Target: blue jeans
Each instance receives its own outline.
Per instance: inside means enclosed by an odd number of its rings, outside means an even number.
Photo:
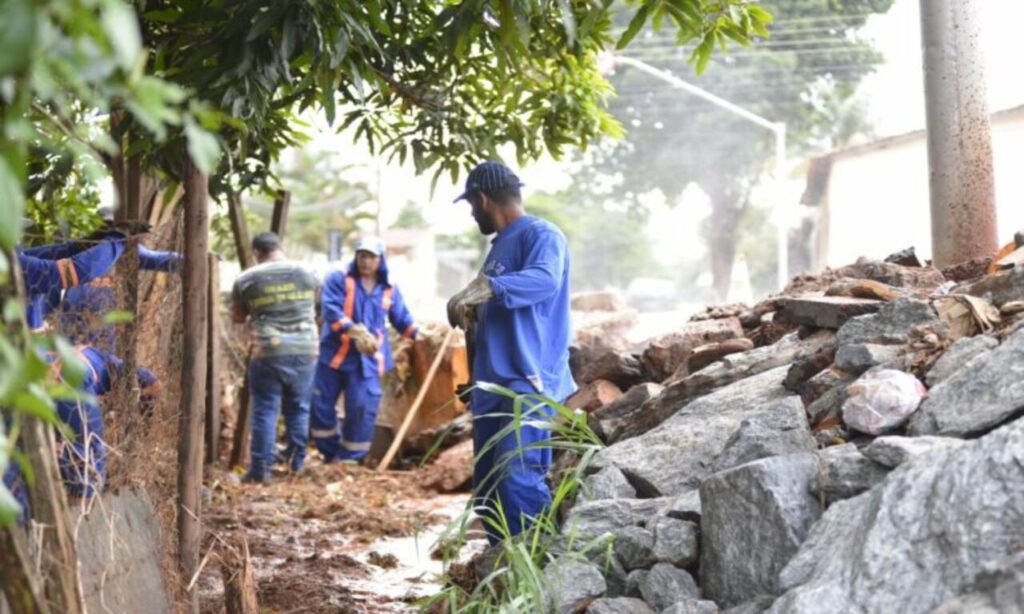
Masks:
[[[472,408],[474,436],[474,506],[483,523],[491,545],[497,544],[504,536],[492,524],[502,522],[502,516],[512,537],[524,531],[551,503],[551,494],[546,482],[546,475],[552,463],[552,448],[539,445],[550,439],[550,431],[535,424],[548,419],[552,412],[548,405],[529,410],[529,403],[523,403],[522,410],[524,416],[517,433],[513,427],[513,400],[496,394],[485,394],[475,390]]]
[[[277,423],[279,411],[283,410],[291,469],[297,471],[303,467],[308,443],[309,419],[311,386],[316,363],[315,356],[290,355],[253,358],[249,368],[249,381],[252,412],[252,425],[250,475],[266,476],[273,462]]]

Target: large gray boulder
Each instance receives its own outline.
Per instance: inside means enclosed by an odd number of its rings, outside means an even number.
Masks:
[[[1001,424],[1019,413],[1024,406],[1024,328],[1011,335],[997,348],[976,357],[932,389],[929,396],[911,418],[908,431],[914,435],[941,435],[964,436],[983,433]]]
[[[581,496],[581,501],[594,501],[604,499],[636,499],[636,491],[617,467],[608,466],[596,473],[584,478]]]
[[[932,612],[935,614],[1024,614],[1024,550],[1010,557],[987,564],[973,581],[964,594],[946,601]]]
[[[562,558],[552,562],[544,569],[545,577],[551,590],[549,597],[550,607],[556,612],[563,614],[572,614],[590,600],[601,596],[605,593],[607,586],[600,569],[597,565],[585,561],[571,560]]]
[[[701,526],[701,556],[700,575],[705,595],[723,607],[738,605],[761,594],[778,592],[777,575],[796,551],[821,512],[819,502],[810,492],[817,475],[819,459],[813,454],[798,454],[763,459],[714,475],[704,481],[700,489],[703,511]]]
[[[869,612],[893,612],[916,614],[928,612],[950,597],[960,594],[987,563],[1016,551],[1024,541],[1024,421],[1017,421],[980,439],[957,446],[943,446],[912,459],[890,473],[884,482],[866,493],[833,505],[813,528],[807,540],[779,576],[780,586],[785,592],[769,610],[775,614]]]
[[[926,382],[929,387],[933,387],[945,380],[962,367],[976,357],[998,346],[998,341],[995,337],[988,335],[976,335],[958,339],[948,348],[929,370],[926,377]]]
[[[883,436],[875,439],[861,450],[864,456],[881,465],[891,468],[895,468],[912,459],[940,447],[958,446],[964,444],[964,440],[951,437],[927,436],[914,437],[892,436]]]
[[[711,470],[715,473],[766,457],[805,452],[813,452],[816,448],[816,443],[809,429],[803,404],[798,396],[790,396],[775,404],[767,411],[742,420],[739,427],[727,441],[722,452],[713,461]]]
[[[654,536],[652,532],[640,527],[629,526],[614,531],[615,539],[613,545],[613,551],[616,558],[626,571],[649,568],[655,561],[653,552],[655,543]]]
[[[605,499],[581,503],[572,508],[562,527],[562,534],[567,535],[574,535],[579,538],[592,539],[606,533],[615,533],[626,527],[643,527],[652,518],[662,514],[672,502],[670,499],[623,499]]]
[[[773,345],[761,347],[742,353],[729,355],[697,372],[682,378],[668,380],[664,391],[641,406],[622,424],[615,436],[607,438],[608,442],[617,442],[646,433],[676,414],[694,400],[709,394],[735,382],[784,366],[813,355],[835,343],[835,334],[831,331],[820,331],[801,340],[796,333],[788,334]]]
[[[659,516],[648,525],[653,529],[654,541],[653,553],[654,559],[658,562],[668,563],[678,567],[691,568],[697,563],[699,552],[699,528],[695,523],[667,516]]]
[[[591,603],[587,608],[585,614],[657,614],[645,602],[639,599],[627,597],[619,597],[615,598],[601,598]]]
[[[686,571],[665,563],[659,563],[653,566],[640,584],[640,589],[643,599],[654,609],[660,612],[678,602],[691,598],[698,597],[699,592],[693,577]]]
[[[688,404],[663,424],[646,434],[611,445],[594,456],[593,465],[597,468],[612,466],[618,467],[643,496],[679,495],[699,487],[700,482],[711,473],[711,461],[723,451],[725,445],[744,419],[767,412],[790,394],[781,385],[788,368],[783,366],[734,383]]]
[[[853,443],[843,445],[826,448],[818,452],[820,465],[818,474],[813,486],[814,492],[829,505],[837,501],[850,498],[869,490],[888,476],[889,468],[873,461],[862,454]]]

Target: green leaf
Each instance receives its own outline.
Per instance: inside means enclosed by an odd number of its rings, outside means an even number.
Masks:
[[[747,7],[747,13],[758,23],[763,25],[766,24],[770,24],[774,22],[774,18],[772,14],[764,8],[757,5],[752,5]]]
[[[34,384],[15,396],[13,404],[13,409],[24,414],[47,421],[52,421],[55,414],[55,406],[51,398],[42,389]]]
[[[0,59],[0,76],[23,71],[33,59],[33,52],[36,40],[37,26],[36,4],[25,0],[0,0]]]
[[[19,177],[21,169],[12,168],[13,150],[9,153],[0,148],[0,219],[5,220],[0,226],[0,247],[11,250],[18,243],[22,228],[21,221],[24,214],[24,187]]]
[[[106,0],[101,16],[101,23],[121,67],[126,70],[130,70],[135,64],[142,49],[142,41],[135,13],[129,6],[119,0]]]
[[[20,517],[22,510],[18,502],[4,484],[0,480],[0,526],[6,526],[12,524]],[[6,466],[0,466],[0,473],[6,470]]]
[[[207,175],[211,174],[216,166],[220,156],[220,145],[216,137],[196,124],[193,120],[189,119],[185,124],[184,131],[187,142],[188,154],[199,169]]]
[[[121,324],[131,322],[135,319],[132,312],[124,310],[112,310],[104,313],[102,320],[104,324]]]
[[[633,40],[645,23],[648,15],[649,10],[648,5],[644,5],[639,9],[618,41],[616,45],[616,49],[623,49]]]
[[[77,387],[81,385],[84,380],[87,366],[74,349],[66,340],[61,337],[55,337],[55,347],[60,361],[61,369],[61,379],[72,387]]]

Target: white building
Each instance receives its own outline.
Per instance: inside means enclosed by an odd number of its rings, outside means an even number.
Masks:
[[[926,135],[924,129],[836,151],[811,161],[802,204],[816,208],[811,254],[813,270],[851,263],[861,256],[879,259],[904,248],[914,246],[922,259],[929,258],[931,253],[928,166]],[[1024,105],[996,113],[992,117],[992,136],[995,172],[998,229],[1000,245],[1012,239],[1013,233],[1024,228]]]

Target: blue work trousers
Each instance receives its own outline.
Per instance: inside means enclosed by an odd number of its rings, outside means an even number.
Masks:
[[[316,361],[315,356],[297,355],[254,357],[249,366],[249,381],[252,412],[252,425],[250,474],[259,478],[267,475],[274,458],[277,423],[279,414],[283,409],[290,466],[293,471],[301,470],[304,464],[308,441],[311,385]]]
[[[510,537],[521,533],[551,503],[551,494],[545,478],[552,461],[552,448],[540,445],[550,439],[550,431],[537,424],[549,421],[552,411],[548,406],[529,407],[525,402],[522,407],[523,416],[517,434],[513,424],[513,400],[494,394],[475,394],[472,407],[474,432],[474,506],[483,523],[491,544],[497,544],[504,536],[504,532],[495,527],[495,523],[506,526]]]
[[[314,442],[328,463],[337,460],[360,460],[368,454],[372,442],[381,396],[380,378],[377,374],[366,375],[362,368],[335,370],[322,363],[317,366],[313,392],[311,425]],[[335,404],[344,391],[345,420],[339,421]]]

